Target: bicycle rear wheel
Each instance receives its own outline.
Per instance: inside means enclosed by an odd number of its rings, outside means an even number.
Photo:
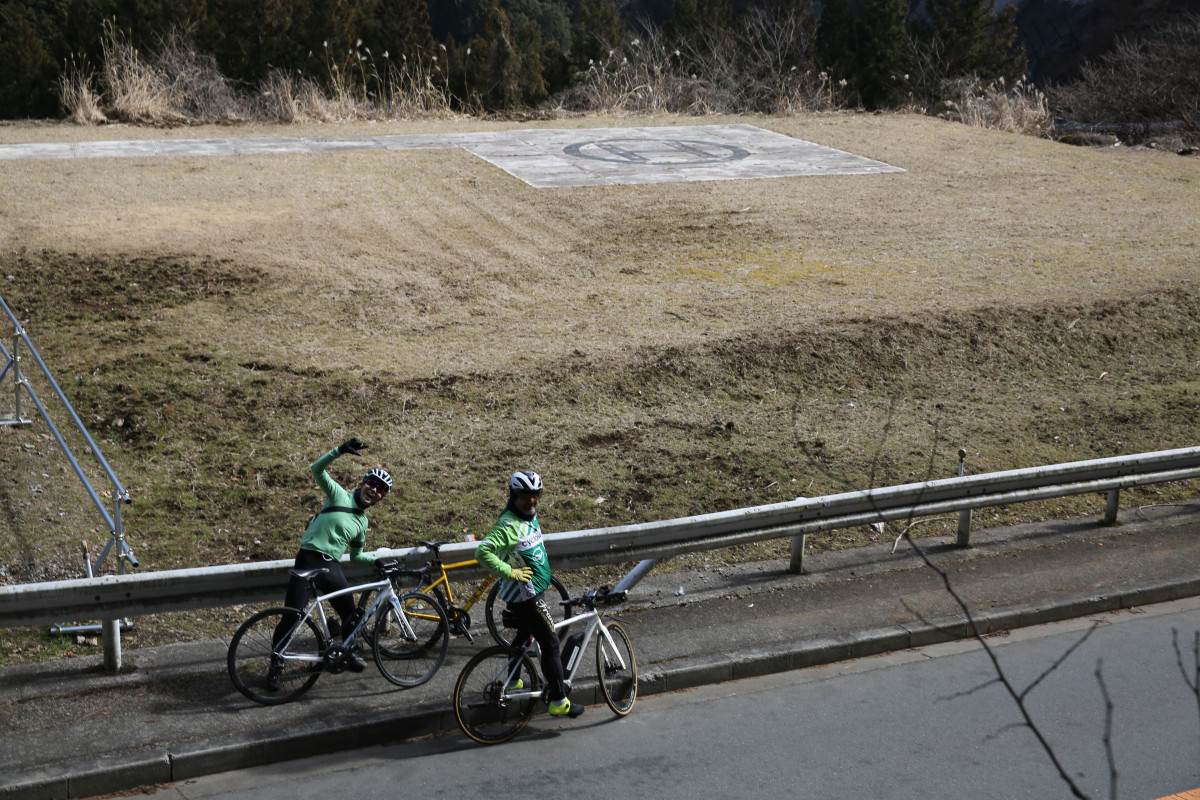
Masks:
[[[618,622],[610,621],[604,625],[614,641],[611,645],[601,632],[597,634],[597,669],[600,685],[605,701],[613,712],[619,716],[625,716],[630,712],[636,700],[637,692],[637,670],[635,657],[627,635],[624,629]]]
[[[515,631],[504,627],[502,619],[504,601],[500,600],[498,593],[500,582],[496,581],[487,595],[485,613],[488,629],[493,639],[500,645],[510,645]],[[550,585],[546,590],[545,594],[548,606],[562,618],[566,610],[559,604],[559,600],[564,601],[570,599],[569,593],[563,584],[556,578],[552,576]],[[570,634],[569,627],[558,629],[560,640],[565,640]],[[558,599],[554,599],[557,594]]]
[[[398,604],[388,604],[378,616],[374,630],[373,647],[376,664],[382,675],[393,684],[404,687],[415,687],[431,679],[443,663],[448,649],[449,637],[446,614],[438,602],[425,593],[410,592],[398,598]]]
[[[315,621],[296,609],[280,607],[258,612],[245,621],[236,632],[230,644],[227,657],[228,671],[234,685],[243,695],[255,702],[270,705],[286,703],[298,698],[320,678],[328,643]],[[288,632],[282,639],[278,651],[273,644],[276,630],[279,626]]]
[[[536,692],[540,687],[540,679],[532,661],[520,647],[494,646],[481,651],[469,660],[458,677],[454,692],[455,715],[461,729],[473,740],[486,744],[495,744],[510,740],[525,727],[533,715],[540,698],[536,696],[528,696],[518,699],[508,699],[507,691]]]

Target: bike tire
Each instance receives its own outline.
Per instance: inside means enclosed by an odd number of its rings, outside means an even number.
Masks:
[[[426,643],[435,643],[433,636],[438,629],[435,624],[438,614],[431,609],[423,607],[431,599],[441,608],[444,617],[446,607],[435,595],[420,588],[397,594],[402,599],[410,595],[421,598],[423,605],[414,612],[428,623],[422,630],[427,630],[429,637]],[[399,659],[407,656],[418,644],[405,637],[403,641],[390,641],[386,639],[380,642],[379,647],[386,658]],[[381,625],[396,624],[395,617],[390,623],[386,621],[388,610],[392,608],[390,604],[382,604],[376,614],[370,636],[366,637],[372,650],[376,649],[374,631]]]
[[[537,691],[541,685],[534,663],[521,648],[506,646],[493,646],[476,653],[463,668],[456,682],[453,698],[456,718],[460,727],[468,737],[481,744],[498,744],[512,739],[526,726],[533,715],[541,699],[535,696],[509,701],[504,696],[504,688],[519,679],[524,683],[520,691]],[[514,659],[519,659],[515,675],[512,674]]]
[[[486,599],[485,614],[488,629],[494,641],[501,645],[510,645],[514,634],[513,629],[506,629],[510,632],[505,637],[502,616],[504,602],[499,600],[498,590],[501,582],[497,581],[492,587]],[[564,614],[564,609],[553,597],[555,592],[562,601],[570,600],[570,596],[566,588],[557,578],[552,576],[550,586],[546,589],[547,604],[550,608],[560,614]],[[570,633],[569,626],[557,630],[560,640],[565,640]],[[498,610],[497,605],[501,606]]]
[[[394,685],[409,688],[423,684],[432,678],[444,662],[449,644],[449,626],[444,609],[432,596],[419,592],[409,592],[398,598],[399,606],[389,603],[376,620],[373,639],[373,650],[376,664],[381,674]]]
[[[628,714],[636,701],[638,685],[636,659],[626,632],[618,622],[610,621],[604,624],[611,636],[616,647],[616,652],[602,633],[597,633],[597,671],[601,691],[606,703],[617,716],[624,716]]]
[[[258,612],[243,622],[233,637],[228,650],[227,665],[232,682],[239,692],[254,702],[266,705],[277,705],[293,701],[305,693],[317,680],[323,670],[328,641],[314,619],[293,608],[277,607]],[[288,616],[293,616],[299,629],[286,643],[286,649],[277,656],[273,642],[276,629]],[[273,661],[280,666],[275,684],[271,684],[270,672]]]

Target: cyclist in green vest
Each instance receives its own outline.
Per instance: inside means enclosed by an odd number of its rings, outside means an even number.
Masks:
[[[498,590],[500,597],[508,603],[507,611],[515,619],[517,632],[512,644],[519,645],[531,634],[539,644],[543,674],[546,680],[550,715],[576,718],[585,711],[582,703],[573,704],[566,696],[558,637],[554,629],[554,620],[542,594],[550,583],[551,571],[537,515],[537,509],[543,485],[540,475],[530,470],[519,470],[510,477],[508,503],[491,530],[474,552],[477,562],[502,579]]]
[[[318,458],[310,467],[313,476],[325,495],[324,507],[308,522],[293,569],[298,570],[325,568],[328,572],[315,578],[315,583],[322,594],[350,587],[340,564],[342,556],[348,549],[352,563],[374,564],[375,559],[363,552],[368,524],[366,510],[382,501],[392,486],[392,479],[384,469],[376,468],[369,470],[351,494],[330,477],[325,468],[335,460],[346,453],[361,457],[361,451],[368,446],[357,438],[352,438]],[[347,594],[330,601],[341,621],[330,618],[329,625],[333,636],[351,632],[360,620],[361,610],[357,609],[351,595]],[[309,599],[308,583],[292,574],[290,578],[284,606],[302,610]],[[362,672],[367,664],[359,655],[350,653],[345,666],[351,671]],[[296,617],[283,617],[275,633],[276,642],[296,623]],[[268,685],[278,676],[273,666],[268,675]]]

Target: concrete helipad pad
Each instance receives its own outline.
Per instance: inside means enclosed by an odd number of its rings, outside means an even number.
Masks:
[[[749,125],[700,125],[702,126],[524,130],[480,133],[332,138],[265,138],[186,140],[115,141],[54,144],[0,145],[0,159],[88,158],[318,153],[376,150],[463,148],[534,187],[590,186],[712,180],[729,180],[817,175],[904,172],[901,168]]]
[[[726,180],[834,174],[859,174],[904,171],[883,163],[748,125],[713,125],[707,126],[518,131],[483,135],[461,146],[535,187],[610,185],[707,180]]]

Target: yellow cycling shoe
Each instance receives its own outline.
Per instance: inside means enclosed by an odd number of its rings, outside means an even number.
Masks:
[[[569,698],[565,698],[560,701],[549,701],[548,713],[553,716],[566,716],[573,719],[582,715],[586,709],[582,704],[572,704]]]

